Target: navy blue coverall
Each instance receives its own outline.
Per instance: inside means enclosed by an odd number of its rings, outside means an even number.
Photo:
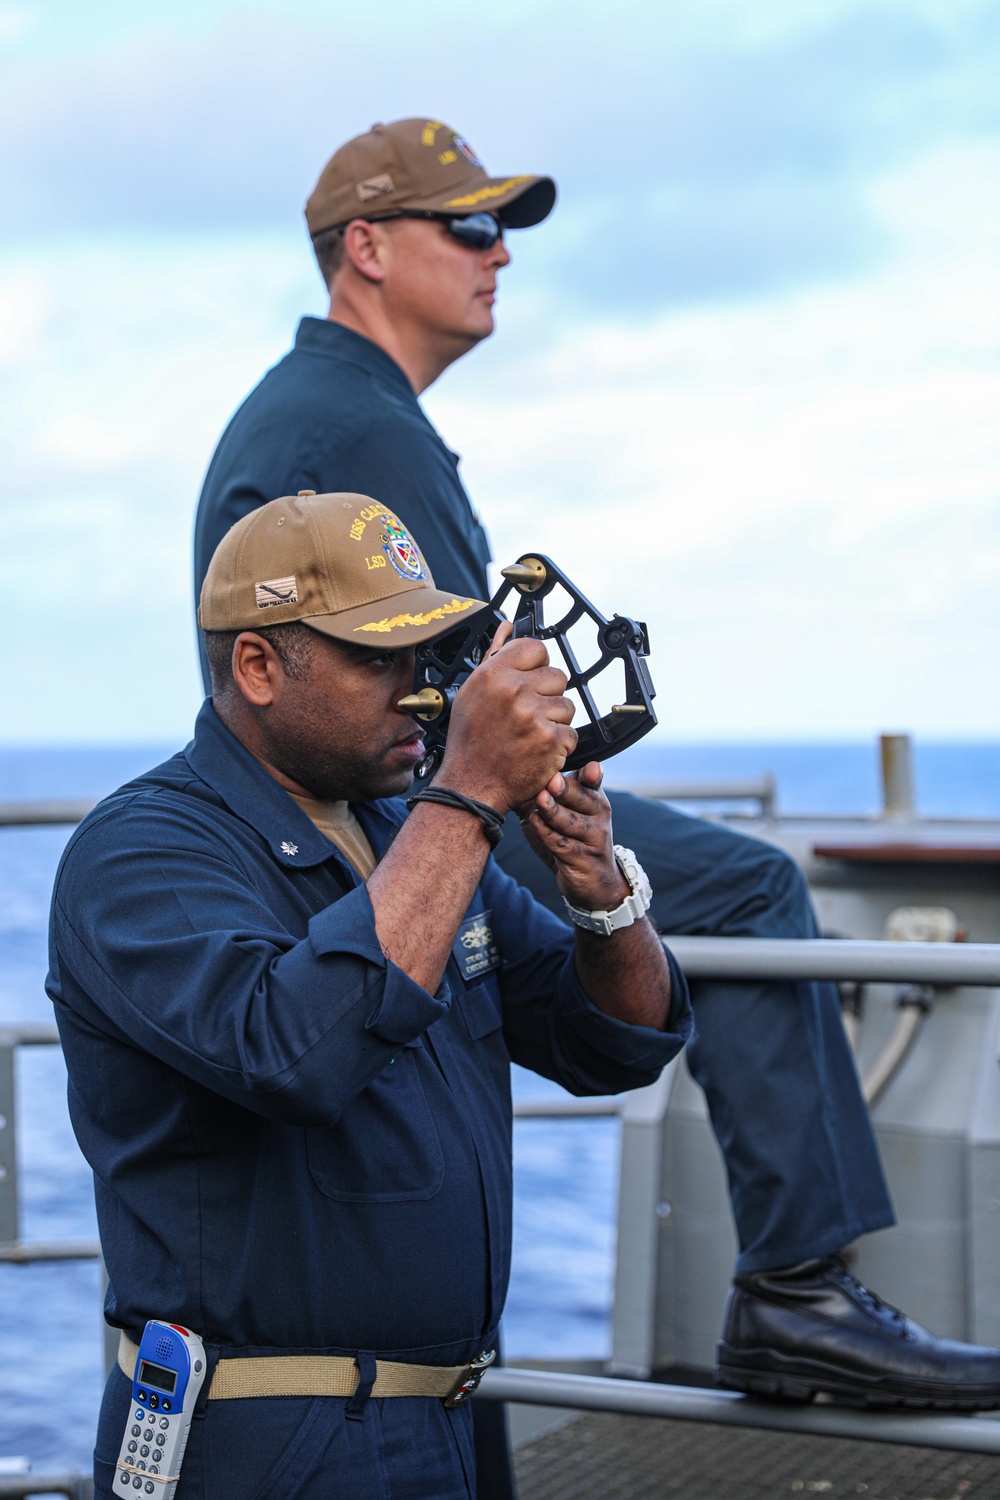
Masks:
[[[465,979],[459,943],[434,996],[388,961],[377,938],[367,889],[341,855],[205,705],[188,748],[100,803],[71,838],[55,881],[48,983],[66,1056],[73,1127],[94,1174],[101,1239],[108,1271],[107,1318],[137,1342],[150,1316],[191,1327],[205,1339],[210,1364],[223,1355],[334,1354],[448,1366],[468,1362],[494,1342],[508,1282],[511,1230],[511,1117],[509,1069],[511,1058],[581,1094],[616,1092],[650,1084],[691,1033],[686,981],[671,959],[674,996],[666,1032],[626,1025],[593,1007],[576,976],[571,934],[490,860],[467,914],[491,928],[490,968]],[[178,1500],[428,1500],[467,1500],[475,1491],[470,1410],[429,1398],[357,1399],[271,1397],[202,1403],[185,1459]],[[116,1367],[106,1387],[95,1455],[96,1494],[115,1494],[114,1468],[129,1409],[130,1382]],[[379,858],[400,826],[400,802],[389,799],[354,808]]]
[[[724,1155],[739,1244],[737,1271],[752,1272],[838,1251],[859,1235],[892,1224],[893,1214],[868,1115],[842,1026],[836,989],[826,982],[743,984],[700,980],[693,988],[698,1037],[686,1053],[692,1072],[705,1091],[715,1132]],[[382,349],[354,332],[327,320],[304,318],[292,350],[266,375],[235,415],[218,445],[204,483],[196,522],[195,577],[197,594],[213,550],[228,528],[252,508],[300,489],[364,492],[392,507],[414,534],[439,586],[485,599],[490,546],[458,476],[458,462],[426,417],[403,371]],[[806,884],[793,861],[771,846],[641,799],[611,792],[615,838],[636,851],[653,885],[652,915],[661,931],[687,934],[797,938],[819,935]],[[498,849],[499,862],[556,913],[563,910],[553,879],[518,836],[509,834]]]

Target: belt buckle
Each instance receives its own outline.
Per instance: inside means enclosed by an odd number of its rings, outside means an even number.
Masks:
[[[496,1359],[496,1349],[490,1349],[482,1353],[467,1366],[465,1372],[460,1376],[451,1390],[443,1399],[443,1403],[446,1408],[452,1408],[462,1404],[476,1391],[486,1370]]]

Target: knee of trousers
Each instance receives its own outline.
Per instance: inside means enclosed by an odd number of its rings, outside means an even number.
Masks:
[[[780,937],[816,937],[819,929],[808,884],[802,871],[793,858],[781,849],[770,847],[761,859],[758,874],[761,889],[766,892],[766,904],[757,927],[758,935]]]

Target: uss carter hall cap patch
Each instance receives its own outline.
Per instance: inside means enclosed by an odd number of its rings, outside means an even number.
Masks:
[[[468,142],[445,123],[420,117],[373,125],[370,131],[347,142],[328,161],[304,210],[310,234],[345,225],[355,218],[376,218],[404,209],[436,212],[457,217],[490,211],[508,228],[526,228],[543,220],[553,208],[556,195],[555,182],[548,176],[521,175],[492,178]]]
[[[231,528],[214,552],[201,592],[198,619],[203,631],[251,630],[297,620],[333,638],[382,650],[419,644],[435,637],[484,606],[482,601],[438,590],[416,542],[392,511],[369,496],[347,493],[317,494],[306,490],[295,496],[278,498],[245,516]]]

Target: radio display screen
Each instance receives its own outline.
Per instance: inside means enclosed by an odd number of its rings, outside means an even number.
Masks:
[[[173,1394],[176,1386],[177,1372],[173,1370],[141,1359],[139,1369],[139,1384],[150,1385],[169,1394]]]

